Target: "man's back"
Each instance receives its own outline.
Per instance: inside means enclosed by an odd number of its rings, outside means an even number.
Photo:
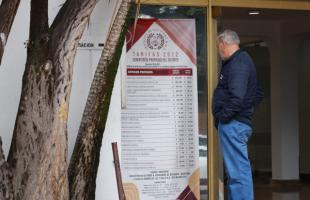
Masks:
[[[249,125],[251,125],[251,118],[254,112],[254,108],[262,98],[262,93],[258,86],[256,76],[256,71],[255,66],[252,60],[248,54],[244,50],[239,49],[227,60],[223,62],[218,84],[213,97],[213,113],[216,119],[224,123],[229,121],[233,119],[240,121]]]

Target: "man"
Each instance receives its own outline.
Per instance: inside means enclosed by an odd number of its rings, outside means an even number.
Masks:
[[[230,30],[226,30],[218,36],[218,51],[223,61],[218,84],[214,92],[212,108],[216,126],[218,129],[220,144],[223,155],[224,165],[227,177],[228,200],[253,200],[253,186],[251,168],[248,157],[247,144],[248,140],[252,133],[251,120],[255,107],[262,100],[263,96],[262,90],[258,86],[257,82],[255,65],[249,55],[239,47],[240,40],[236,32]]]

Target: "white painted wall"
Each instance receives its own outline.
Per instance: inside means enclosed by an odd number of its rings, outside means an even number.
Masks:
[[[68,124],[68,157],[70,157],[72,152],[90,86],[102,49],[97,47],[98,43],[104,43],[110,26],[110,22],[115,8],[120,2],[119,0],[100,0],[97,5],[91,17],[89,24],[80,42],[94,42],[95,48],[79,48],[75,59],[72,91],[70,100],[70,104]],[[2,137],[5,154],[7,156],[10,144],[20,97],[22,77],[24,70],[26,59],[26,49],[23,43],[28,39],[30,10],[30,0],[23,0],[20,4],[7,44],[0,69],[0,136]],[[97,199],[113,200],[117,198],[117,193],[111,147],[110,142],[120,140],[120,78],[118,74],[112,97],[111,105],[103,141],[103,147],[101,151],[101,160],[97,180]],[[51,24],[62,4],[66,0],[49,1],[49,22]]]
[[[272,178],[276,180],[299,180],[299,135],[298,92],[298,68],[299,66],[296,58],[298,57],[297,51],[298,45],[295,41],[287,39],[285,35],[279,35],[279,45],[275,46],[271,51],[275,55],[278,56],[273,58],[278,60],[278,64],[271,67],[271,96],[272,142]]]

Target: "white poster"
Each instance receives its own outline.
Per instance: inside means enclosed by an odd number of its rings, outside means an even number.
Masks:
[[[200,200],[198,133],[198,109],[196,52],[195,19],[139,19],[137,23],[130,28],[127,37],[127,56],[126,67],[122,73],[122,104],[121,165],[124,188],[127,200]]]

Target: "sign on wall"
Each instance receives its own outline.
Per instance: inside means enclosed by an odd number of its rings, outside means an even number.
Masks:
[[[124,188],[127,200],[173,200],[177,199],[188,200],[200,200],[200,194],[198,151],[198,112],[196,52],[195,19],[139,19],[136,26],[131,27],[127,36],[127,56],[126,67],[122,73],[122,105],[121,164]]]

